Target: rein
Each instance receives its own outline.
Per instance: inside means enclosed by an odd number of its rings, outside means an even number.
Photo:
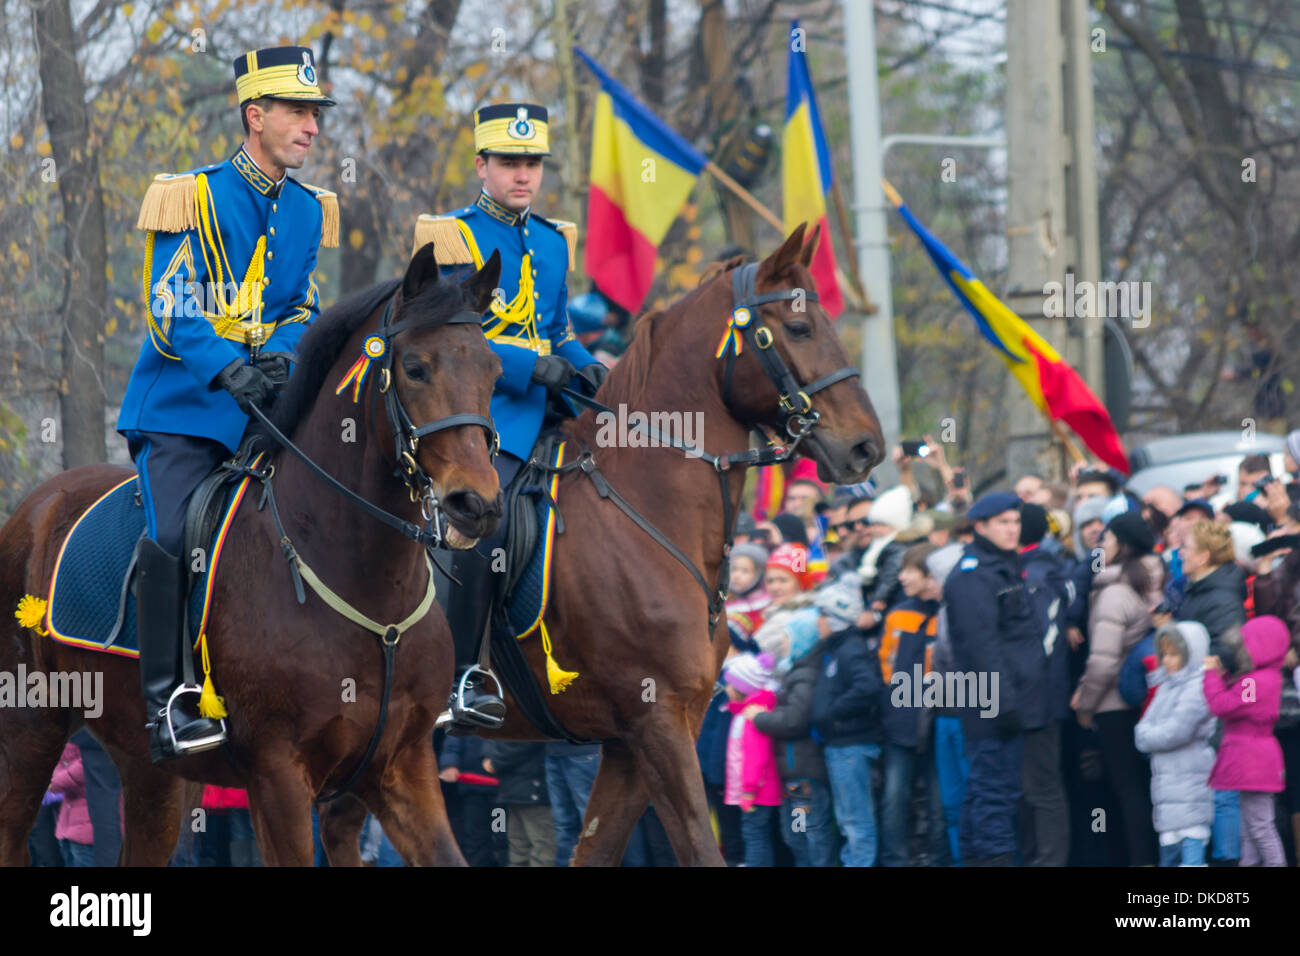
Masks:
[[[730,393],[735,361],[742,350],[741,342],[749,342],[768,378],[777,389],[782,429],[793,441],[785,446],[714,455],[681,442],[639,422],[631,427],[666,445],[708,462],[717,476],[723,505],[724,545],[718,577],[713,589],[691,559],[619,494],[597,468],[593,453],[588,449],[571,463],[553,467],[534,458],[529,464],[551,474],[580,470],[590,477],[599,496],[609,500],[685,567],[705,592],[709,610],[709,634],[711,643],[729,591],[729,559],[734,540],[734,518],[726,474],[733,467],[761,466],[782,463],[792,458],[795,449],[819,422],[820,414],[813,406],[811,396],[833,384],[860,374],[856,368],[847,365],[802,387],[773,346],[775,337],[767,326],[754,322],[753,310],[774,302],[800,299],[819,301],[815,290],[786,289],[757,294],[755,290],[757,262],[732,270],[733,311],[718,355],[725,354],[723,402],[730,412]],[[598,413],[616,414],[612,408],[567,387],[563,395]],[[733,349],[726,351],[729,340],[735,340]]]

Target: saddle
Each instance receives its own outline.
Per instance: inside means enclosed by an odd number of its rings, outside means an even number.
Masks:
[[[563,437],[556,430],[540,434],[529,457],[505,493],[504,512],[508,516],[507,535],[505,545],[506,573],[500,576],[494,602],[495,606],[503,611],[507,620],[514,623],[518,615],[511,612],[523,608],[524,602],[535,601],[535,595],[516,593],[532,565],[541,533],[541,506],[544,501],[554,512],[557,533],[564,534],[564,523],[551,491],[552,475],[541,466],[553,463]]]
[[[133,586],[136,542],[147,532],[138,478],[133,476],[107,492],[80,517],[63,542],[50,583],[47,620],[50,636],[58,642],[124,656],[138,656]],[[230,520],[246,476],[237,469],[255,457],[255,449],[243,448],[204,480],[191,498],[187,513],[184,562],[188,575],[185,628],[191,645],[196,644],[206,618],[211,576],[219,556],[221,529]],[[197,547],[205,556],[197,568],[193,557]]]

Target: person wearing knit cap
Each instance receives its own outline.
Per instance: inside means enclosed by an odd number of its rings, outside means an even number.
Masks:
[[[1075,593],[1062,547],[1049,532],[1051,521],[1049,510],[1040,505],[1025,502],[1020,507],[1021,525],[1019,554],[1032,605],[1044,635],[1041,642],[1045,654],[1043,678],[1047,704],[1042,727],[1026,727],[1024,738],[1024,759],[1022,779],[1027,816],[1033,832],[1032,851],[1028,845],[1021,850],[1027,866],[1065,866],[1069,855],[1069,813],[1060,756],[1063,724],[1069,715],[1068,700],[1070,695],[1069,646],[1066,635],[1069,622],[1068,610]]]
[[[878,847],[872,784],[872,764],[880,757],[882,736],[880,712],[883,686],[878,655],[872,653],[861,630],[854,625],[861,612],[861,597],[854,578],[847,576],[822,589],[817,599],[819,633],[824,639],[819,656],[820,666],[813,693],[810,721],[814,736],[820,737],[834,804],[835,819],[847,839],[840,858],[845,866],[874,866]]]
[[[1156,545],[1155,537],[1149,525],[1138,512],[1128,511],[1117,515],[1108,522],[1107,529],[1111,533],[1134,554],[1140,557],[1153,553]]]
[[[733,718],[727,744],[725,803],[741,807],[742,815],[742,836],[745,866],[773,866],[774,850],[772,843],[772,820],[775,808],[781,804],[783,795],[771,739],[757,729],[745,714],[751,707],[770,711],[777,701],[773,676],[774,658],[769,654],[742,654],[727,660],[722,676],[728,690],[729,705]]]
[[[869,516],[871,540],[856,570],[863,581],[865,611],[857,624],[872,638],[877,637],[885,612],[901,595],[898,575],[907,545],[897,540],[899,536],[911,523],[913,512],[911,493],[907,487],[899,485],[881,494],[872,502]]]
[[[1274,523],[1272,518],[1266,510],[1255,503],[1250,501],[1240,501],[1227,505],[1224,509],[1224,514],[1233,522],[1243,522],[1258,526],[1262,533],[1266,535],[1273,529]]]
[[[797,544],[787,543],[774,550],[768,560],[765,573],[765,589],[770,600],[764,609],[762,623],[753,631],[753,640],[758,650],[779,656],[785,652],[781,648],[786,620],[793,612],[810,604],[813,596],[808,590],[808,558],[806,549]]]
[[[1101,757],[1111,789],[1122,812],[1124,843],[1129,865],[1154,865],[1157,855],[1151,824],[1149,765],[1139,754],[1134,743],[1134,729],[1140,713],[1125,701],[1119,689],[1121,664],[1153,626],[1151,610],[1161,601],[1164,569],[1161,559],[1153,553],[1154,534],[1139,513],[1128,511],[1111,518],[1102,539],[1102,562],[1092,581],[1088,627],[1088,652],[1083,672],[1070,703],[1079,727],[1096,731]]]
[[[1020,499],[1013,494],[997,492],[980,497],[968,512],[974,523],[975,538],[943,586],[955,670],[997,678],[996,707],[967,706],[962,715],[970,771],[962,811],[961,858],[972,865],[1013,865],[1017,845],[1018,804],[1022,794],[1024,730],[1044,727],[1049,705],[1043,673],[1041,634],[1024,581],[1017,551],[1020,534]]]
[[[945,829],[950,856],[954,865],[961,863],[960,830],[960,815],[969,770],[959,710],[943,707],[935,714],[933,747],[937,780],[945,818]],[[941,594],[948,577],[963,557],[966,546],[959,543],[952,543],[937,549],[926,558],[926,571],[937,585]],[[945,605],[941,604],[936,623],[936,632],[933,656],[933,669],[939,677],[955,672]]]
[[[771,600],[764,588],[764,574],[769,555],[766,548],[752,542],[733,545],[731,556],[730,588],[725,608],[729,634],[733,647],[742,652],[758,650],[751,636],[762,623],[764,612]]]
[[[778,770],[784,785],[784,799],[781,813],[783,838],[793,854],[797,866],[831,867],[837,864],[838,839],[835,833],[834,812],[821,745],[810,734],[810,718],[813,691],[821,665],[819,653],[818,611],[810,607],[793,613],[785,626],[789,655],[776,667],[783,675],[775,706],[769,712],[754,708],[741,713],[751,719],[755,728],[774,740]],[[792,827],[790,822],[803,819],[804,827]]]
[[[1300,430],[1293,430],[1286,435],[1285,442],[1284,470],[1294,476],[1300,474]]]

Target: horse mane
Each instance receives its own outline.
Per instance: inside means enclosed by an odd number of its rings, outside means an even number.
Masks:
[[[695,288],[666,307],[644,315],[636,322],[632,340],[612,371],[606,387],[610,390],[606,404],[622,401],[631,405],[643,391],[649,375],[650,365],[654,352],[654,338],[657,327],[670,315],[675,314],[686,308],[693,298],[701,296],[714,279],[745,263],[744,256],[737,256],[711,263],[702,274]]]

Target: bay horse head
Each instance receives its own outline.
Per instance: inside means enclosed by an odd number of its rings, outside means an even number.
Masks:
[[[800,224],[776,251],[758,263],[742,266],[739,257],[706,272],[700,282],[726,288],[731,301],[717,371],[725,404],[743,426],[763,429],[785,442],[796,441],[800,451],[815,462],[822,481],[846,484],[862,480],[885,458],[883,430],[856,369],[849,362],[833,325],[818,301],[809,267],[820,236],[820,225],[804,243],[806,224]]]
[[[399,448],[396,464],[410,486],[414,475],[426,475],[448,521],[448,545],[465,549],[495,530],[502,512],[502,494],[492,460],[496,450],[496,433],[488,427],[476,427],[474,420],[490,423],[490,401],[502,365],[481,331],[481,317],[488,309],[500,276],[500,257],[495,251],[479,270],[460,282],[442,280],[431,242],[415,252],[394,298],[391,320],[386,326],[391,348],[383,391]]]

